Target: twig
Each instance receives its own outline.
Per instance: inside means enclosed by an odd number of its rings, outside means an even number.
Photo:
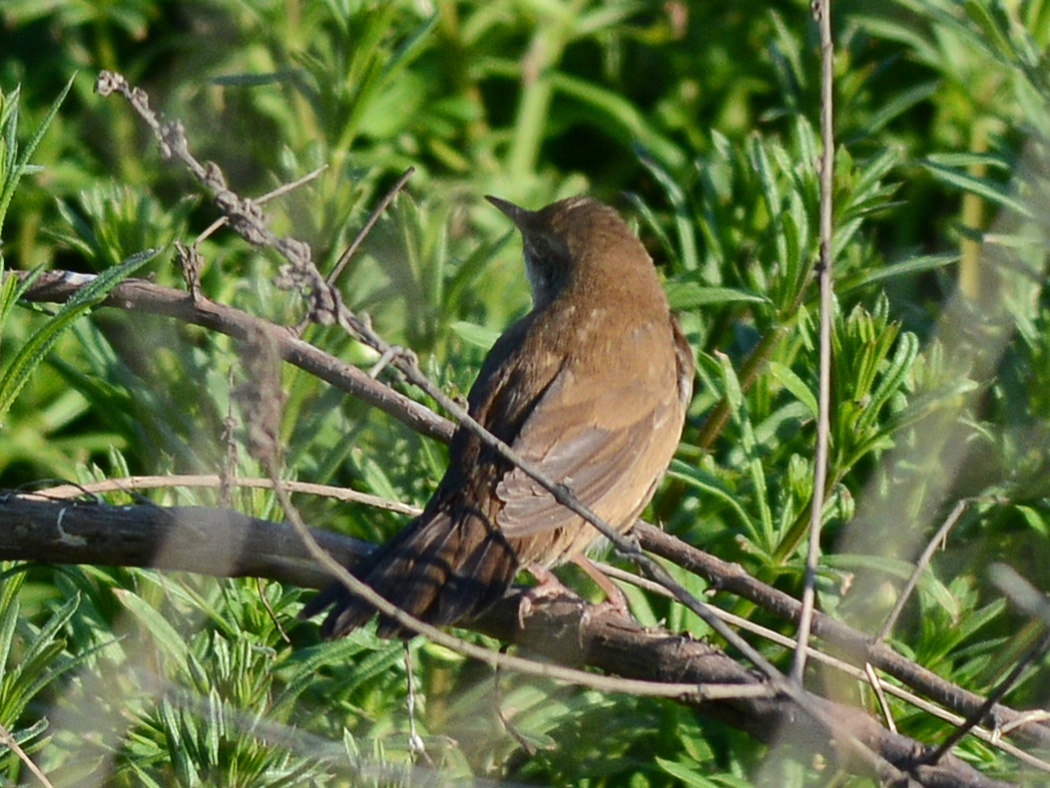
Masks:
[[[326,280],[327,286],[332,287],[363,241],[394,198],[404,187],[416,169],[410,165],[380,201],[378,205],[373,209],[368,218],[349,246],[342,254]],[[294,329],[296,335],[300,337],[311,320],[311,315],[307,314]],[[378,372],[370,376],[374,378],[378,376]]]
[[[329,285],[333,285],[370,231],[395,197],[404,187],[416,169],[410,165],[399,178],[374,209],[347,249],[342,255],[326,280]]]
[[[1050,647],[1050,608],[1044,596],[1011,568],[1000,564],[992,567],[993,582],[1019,606],[1030,614],[1042,620],[1047,632],[1017,662],[1009,673],[989,695],[984,704],[972,713],[935,749],[924,758],[924,763],[935,764],[943,757],[1002,700],[1032,662],[1044,655]]]
[[[893,608],[888,615],[879,631],[874,638],[876,642],[883,641],[893,629],[905,605],[918,583],[919,579],[931,560],[934,553],[939,547],[943,547],[948,535],[960,519],[971,500],[962,498],[955,506],[930,541],[919,558],[912,573],[900,594]]]
[[[947,681],[933,672],[898,654],[886,644],[871,642],[869,636],[815,610],[812,633],[833,645],[852,663],[859,666],[869,663],[907,685],[964,716],[973,712],[983,704],[984,698]],[[637,523],[634,530],[645,549],[705,578],[718,590],[736,594],[789,621],[797,621],[801,613],[801,603],[786,593],[760,582],[746,573],[743,568],[700,550],[649,524]],[[1050,726],[1032,723],[1019,729],[1030,741],[1044,748],[1050,748]],[[993,713],[1001,720],[1020,721],[1022,712],[999,705]]]
[[[186,292],[154,284],[145,280],[128,278],[112,289],[102,304],[130,311],[167,316],[191,324],[198,325],[241,340],[264,333],[271,335],[283,360],[378,408],[420,434],[447,442],[453,431],[452,424],[426,407],[372,378],[363,371],[290,334],[288,329],[229,306],[201,297],[196,303]],[[94,275],[53,270],[40,272],[22,299],[31,302],[65,302],[82,287],[94,280]],[[4,275],[25,278],[30,272],[12,271]]]
[[[538,751],[536,746],[529,741],[506,716],[502,707],[502,693],[501,688],[502,670],[498,665],[493,672],[493,687],[492,702],[498,718],[504,730],[512,736],[527,755],[532,756]],[[506,653],[509,646],[505,644],[500,647],[500,653]]]
[[[864,667],[864,672],[869,684],[875,694],[887,726],[891,732],[896,733],[897,728],[883,690],[882,684],[870,663],[866,663]]]
[[[821,55],[821,133],[823,149],[820,164],[820,259],[817,267],[820,293],[820,302],[818,410],[812,501],[805,578],[799,623],[798,644],[791,674],[793,680],[801,684],[805,673],[806,648],[810,636],[827,478],[830,425],[831,350],[833,285],[832,263],[834,147],[833,124],[833,43],[831,31],[831,0],[815,0],[811,7],[817,18],[820,33]]]
[[[427,762],[429,766],[433,767],[433,763],[430,758],[423,740],[418,733],[416,726],[416,694],[411,650],[408,641],[403,641],[402,646],[403,657],[406,670],[407,700],[407,714],[409,722],[409,751],[416,757],[422,756]]]
[[[271,479],[259,478],[231,477],[224,479],[220,474],[194,474],[190,475],[139,476],[110,478],[104,481],[86,484],[66,484],[37,490],[23,497],[31,499],[49,500],[78,497],[85,494],[95,494],[133,490],[181,487],[201,487],[222,489],[224,483],[234,486],[261,489],[271,489],[273,485]],[[347,502],[352,502],[413,517],[421,511],[418,507],[341,487],[297,481],[285,480],[283,484],[289,492],[321,496]]]
[[[238,443],[235,438],[235,433],[238,423],[233,414],[233,402],[231,397],[227,402],[227,411],[222,423],[221,439],[225,447],[218,477],[219,489],[219,502],[225,508],[232,508],[232,496],[235,476],[234,471],[237,465],[238,453]],[[234,371],[232,365],[227,371],[227,384],[230,391],[234,389]]]
[[[53,784],[43,772],[25,752],[11,733],[0,723],[0,743],[7,747],[18,756],[34,776],[47,788],[55,788]]]
[[[259,598],[275,627],[280,637],[286,644],[291,645],[292,642],[283,627],[267,596],[264,584],[262,578],[256,578],[256,588]]]
[[[255,204],[262,205],[297,188],[302,185],[317,178],[328,168],[326,164],[295,180],[281,185],[275,189],[255,199]],[[194,241],[194,246],[198,245],[220,228],[228,223],[228,217],[224,215],[212,222]]]
[[[328,165],[325,164],[295,180],[281,185],[269,192],[255,199],[255,202],[261,205],[285,194],[317,178],[328,169]]]
[[[963,725],[965,718],[884,680],[879,679],[871,663],[864,663],[863,669],[811,646],[807,649],[809,659],[814,659],[859,681],[867,681],[875,693],[890,732],[897,733],[896,728],[885,693],[890,694],[933,716],[955,725]],[[1009,743],[1002,741],[1001,736],[1017,727],[1050,719],[1050,713],[1040,710],[1034,712],[1020,712],[997,705],[998,713],[1011,715],[1011,722],[999,725],[991,731],[975,726],[969,732],[990,745],[1041,771],[1050,774],[1050,764]],[[797,648],[797,640],[713,606],[712,611],[728,623],[786,648]],[[610,565],[594,562],[595,566],[611,577],[634,584],[647,591],[666,597],[672,597],[667,590],[651,581]],[[857,633],[857,639],[865,639],[861,633]]]

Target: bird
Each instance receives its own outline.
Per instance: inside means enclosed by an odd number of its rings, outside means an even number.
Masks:
[[[654,493],[677,448],[692,390],[694,363],[691,349],[669,306],[650,255],[616,210],[585,195],[564,199],[532,211],[491,195],[488,200],[511,220],[522,236],[525,271],[533,301],[531,310],[511,325],[492,346],[467,397],[467,410],[475,420],[548,477],[569,487],[578,499],[621,534],[629,530]],[[451,437],[448,469],[420,515],[350,571],[382,596],[422,621],[439,627],[475,618],[502,597],[523,568],[539,580],[558,564],[579,559],[601,537],[588,522],[556,501],[550,492],[461,424]],[[344,635],[366,623],[377,611],[336,582],[308,602],[300,615],[306,619],[331,607],[320,631],[325,639]],[[412,636],[391,618],[380,615],[377,632],[382,638]]]

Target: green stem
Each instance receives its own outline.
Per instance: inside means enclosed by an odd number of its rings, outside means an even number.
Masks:
[[[786,333],[786,326],[782,324],[766,331],[741,367],[738,376],[742,393],[746,392],[757,377],[758,371],[771,354],[779,340]],[[702,449],[708,449],[722,432],[729,417],[729,402],[724,396],[710,412],[700,429],[697,438],[697,445]]]
[[[509,173],[514,182],[523,183],[535,172],[553,94],[552,72],[560,61],[566,47],[575,35],[574,24],[588,0],[575,0],[562,16],[540,20],[522,64],[522,99],[516,116],[514,137],[509,160]]]

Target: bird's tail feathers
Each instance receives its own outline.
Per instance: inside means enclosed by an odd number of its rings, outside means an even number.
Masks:
[[[351,571],[384,598],[424,622],[439,626],[474,617],[501,597],[513,580],[518,568],[517,556],[498,528],[477,514],[462,516],[453,519],[444,513],[412,523],[392,540],[367,557]],[[377,611],[368,603],[337,582],[321,592],[304,607],[302,617],[308,617],[334,604],[322,626],[322,635],[327,638],[343,636],[363,624]],[[382,637],[409,637],[413,634],[388,616],[380,616],[378,634]]]

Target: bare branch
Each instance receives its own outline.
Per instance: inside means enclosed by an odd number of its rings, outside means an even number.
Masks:
[[[0,497],[0,559],[32,559],[55,563],[84,563],[171,568],[218,576],[254,575],[315,588],[328,584],[330,575],[307,557],[305,548],[288,526],[204,507],[108,506],[91,503],[29,501],[19,496]],[[591,606],[574,597],[559,597],[536,605],[523,622],[517,621],[521,590],[517,588],[470,626],[476,630],[548,656],[564,665],[587,665],[633,682],[609,679],[611,691],[630,691],[639,686],[671,685],[669,689],[690,689],[675,696],[676,701],[743,730],[763,741],[772,741],[782,726],[808,723],[794,699],[769,696],[766,682],[715,647],[659,629],[648,629],[604,606]],[[829,758],[847,733],[908,777],[901,785],[1001,788],[1007,784],[985,777],[952,756],[933,766],[918,765],[925,748],[915,740],[889,732],[865,712],[807,694],[807,703],[837,721],[835,732],[827,731],[823,740]],[[351,566],[367,553],[360,542],[316,529],[310,534],[342,564]],[[847,769],[872,774],[871,763],[846,758]],[[17,552],[31,547],[33,556]]]
[[[820,35],[821,71],[821,134],[823,150],[820,162],[820,229],[818,274],[820,305],[818,392],[818,410],[812,497],[805,577],[799,621],[798,644],[792,669],[792,678],[801,684],[804,676],[807,646],[810,635],[815,595],[815,587],[827,482],[828,456],[830,440],[830,411],[833,287],[832,264],[834,146],[833,121],[833,41],[831,31],[831,0],[815,0],[811,6],[817,18]]]
[[[451,423],[414,401],[369,376],[361,370],[291,335],[287,329],[234,308],[200,297],[196,302],[188,293],[137,279],[126,279],[110,291],[101,304],[134,312],[161,315],[207,328],[243,341],[263,333],[271,334],[277,350],[283,360],[378,408],[418,433],[447,442],[453,430]],[[61,303],[67,300],[94,276],[60,271],[44,271],[39,274],[23,297],[25,301]],[[4,276],[28,277],[28,272],[11,271]]]

